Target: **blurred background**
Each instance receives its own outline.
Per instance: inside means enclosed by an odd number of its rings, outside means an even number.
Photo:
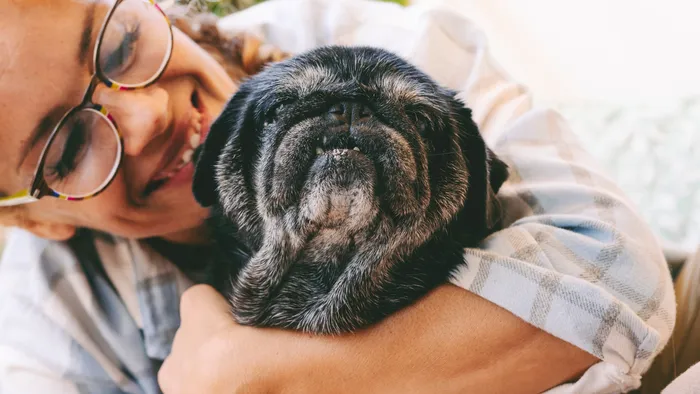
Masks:
[[[700,244],[700,53],[696,48],[700,29],[697,18],[700,13],[700,2],[696,0],[589,0],[585,2],[544,0],[413,0],[412,3],[438,3],[452,8],[476,22],[485,32],[494,56],[514,78],[531,88],[537,104],[556,107],[565,117],[588,149],[619,183],[666,244],[693,252]]]
[[[485,32],[495,57],[514,78],[531,88],[537,104],[555,107],[565,116],[584,144],[628,194],[665,244],[691,251],[700,244],[700,53],[695,42],[700,35],[700,24],[696,20],[700,12],[700,0],[590,0],[583,2],[546,0],[385,0],[403,4],[438,4],[449,7],[475,21]],[[266,0],[161,0],[165,2],[185,3],[194,8],[224,15]]]

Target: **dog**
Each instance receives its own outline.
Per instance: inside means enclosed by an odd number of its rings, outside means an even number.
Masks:
[[[496,195],[508,176],[508,166],[485,144],[469,110],[452,91],[439,85],[420,70],[390,51],[369,47],[324,46],[269,65],[259,73],[244,81],[214,122],[197,154],[193,190],[197,203],[210,209],[217,256],[210,272],[211,284],[230,299],[232,314],[240,324],[284,328],[322,334],[338,334],[364,328],[405,307],[447,281],[455,269],[464,263],[464,248],[476,246],[501,225],[501,209]]]

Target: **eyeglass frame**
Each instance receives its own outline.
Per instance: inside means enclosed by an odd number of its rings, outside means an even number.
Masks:
[[[110,80],[101,69],[98,59],[105,32],[107,27],[119,5],[126,0],[116,0],[105,17],[96,42],[93,57],[94,72],[79,104],[73,107],[66,112],[54,128],[42,150],[29,188],[5,197],[0,197],[0,207],[20,205],[38,201],[42,198],[47,196],[69,201],[82,201],[95,197],[107,189],[116,177],[123,159],[124,146],[123,137],[114,119],[104,106],[93,102],[92,97],[97,86],[100,82],[110,89],[120,91],[131,91],[147,88],[156,82],[163,74],[171,59],[174,47],[174,37],[171,21],[155,0],[139,0],[149,3],[157,9],[166,20],[169,33],[169,41],[167,54],[158,71],[148,81],[138,84],[121,84]],[[117,139],[118,150],[114,165],[110,173],[103,183],[94,191],[88,194],[80,196],[73,196],[60,193],[48,186],[44,174],[46,155],[60,129],[70,117],[79,112],[85,110],[98,112],[109,124]]]

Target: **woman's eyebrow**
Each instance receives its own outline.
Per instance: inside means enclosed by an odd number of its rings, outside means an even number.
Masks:
[[[85,65],[87,62],[93,35],[93,27],[94,23],[95,11],[97,5],[96,2],[92,2],[89,6],[87,10],[86,15],[83,21],[83,28],[79,45],[78,60],[81,65]]]

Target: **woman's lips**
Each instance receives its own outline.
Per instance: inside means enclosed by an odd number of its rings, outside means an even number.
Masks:
[[[191,100],[193,107],[189,122],[181,127],[185,130],[178,132],[173,143],[164,157],[162,169],[155,174],[148,183],[143,194],[146,198],[157,191],[187,183],[191,181],[194,171],[194,166],[192,162],[195,149],[201,144],[209,130],[210,124],[210,120],[207,112],[196,90],[192,94]]]

